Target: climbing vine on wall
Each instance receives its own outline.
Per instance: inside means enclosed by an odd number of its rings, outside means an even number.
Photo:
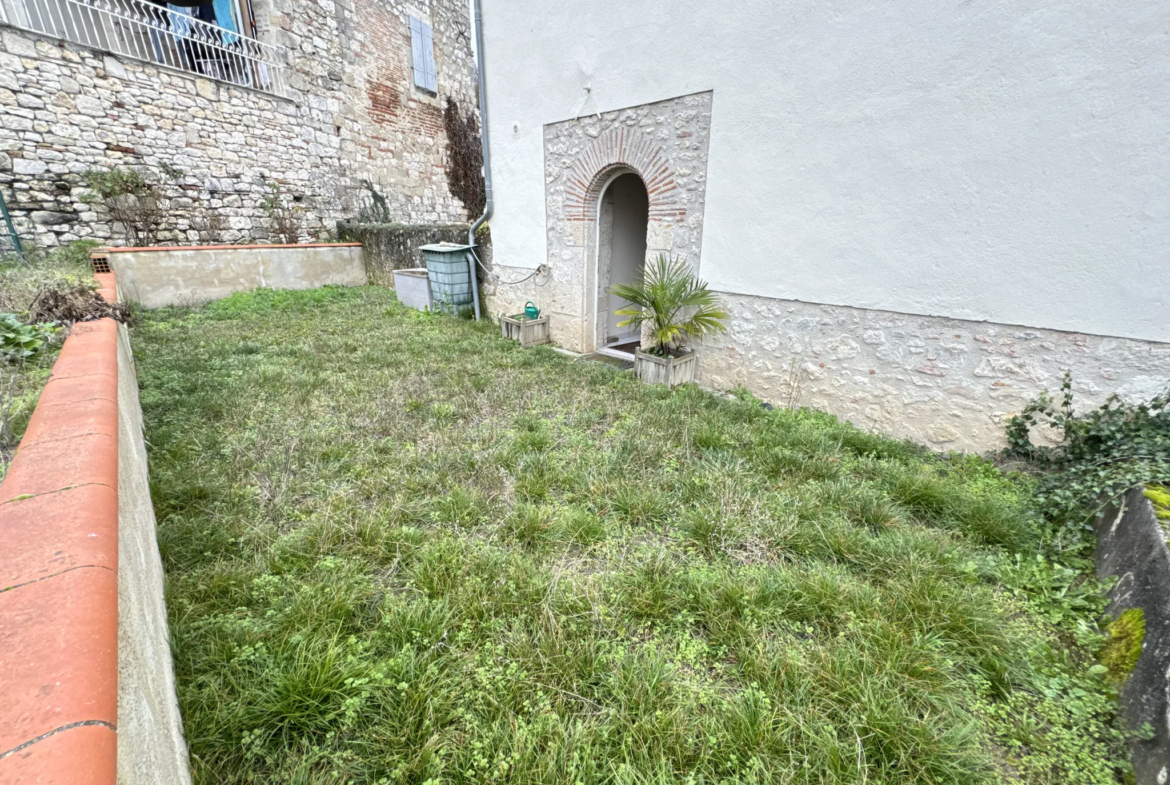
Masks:
[[[483,157],[477,116],[473,110],[463,113],[457,101],[448,97],[444,114],[444,122],[448,142],[447,147],[448,158],[446,171],[451,194],[461,201],[466,208],[469,220],[474,220],[482,214],[486,200],[483,170]]]

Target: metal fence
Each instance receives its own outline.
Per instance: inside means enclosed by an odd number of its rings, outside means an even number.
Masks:
[[[116,54],[159,64],[285,97],[290,97],[283,49],[143,0],[0,0],[0,22]]]
[[[15,253],[18,257],[23,256],[23,249],[7,208],[2,191],[0,191],[0,260]]]

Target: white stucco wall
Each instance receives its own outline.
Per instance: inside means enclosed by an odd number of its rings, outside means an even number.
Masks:
[[[715,289],[731,293],[1170,342],[1170,98],[1165,75],[1170,72],[1170,5],[1133,0],[1096,5],[1069,0],[853,2],[744,0],[731,4],[691,0],[568,0],[536,7],[520,0],[483,0],[496,214],[491,223],[495,258],[503,265],[534,268],[546,259],[544,124],[707,90],[714,90],[700,271]]]

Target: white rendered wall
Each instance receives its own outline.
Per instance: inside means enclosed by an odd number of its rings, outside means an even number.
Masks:
[[[693,0],[568,0],[535,5],[519,0],[483,0],[496,213],[491,222],[495,257],[501,264],[532,268],[546,260],[544,124],[707,90],[714,91],[701,271],[715,289],[733,293],[1170,342],[1170,85],[1170,4],[1133,0],[1100,5],[1067,0],[851,2],[740,0],[733,4]]]

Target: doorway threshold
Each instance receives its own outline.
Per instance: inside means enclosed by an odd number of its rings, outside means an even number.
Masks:
[[[633,352],[626,351],[613,347],[606,347],[597,351],[596,354],[626,361],[633,362],[635,358]]]

